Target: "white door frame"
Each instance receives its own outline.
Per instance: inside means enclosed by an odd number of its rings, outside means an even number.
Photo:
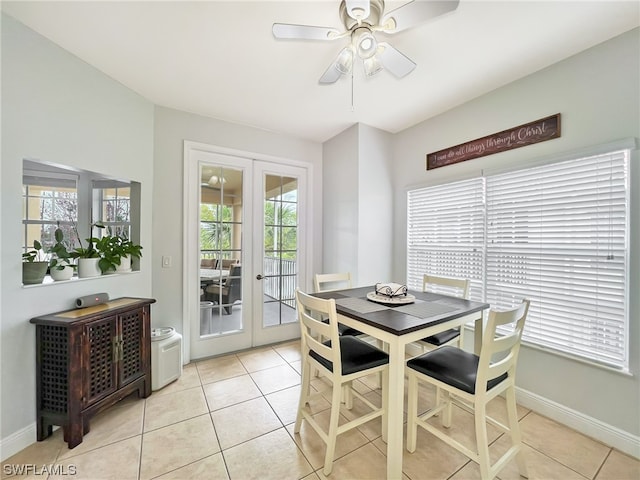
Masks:
[[[256,160],[284,165],[303,167],[307,170],[307,179],[306,206],[305,211],[302,215],[306,218],[305,238],[306,254],[300,261],[305,263],[305,271],[312,271],[314,225],[312,188],[313,182],[313,164],[309,162],[245,151],[198,142],[185,140],[183,148],[183,283],[182,307],[183,317],[182,325],[183,345],[183,357],[185,364],[191,360],[191,327],[193,319],[199,318],[199,274],[197,257],[199,250],[199,236],[198,232],[200,175],[198,163],[194,158],[196,152],[202,152],[218,154]],[[246,272],[251,275],[252,281],[248,284],[246,293],[248,298],[253,298],[253,288],[248,287],[256,281],[253,272]],[[306,285],[306,279],[300,278],[299,283]]]

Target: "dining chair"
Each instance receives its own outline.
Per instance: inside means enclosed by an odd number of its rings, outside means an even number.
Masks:
[[[314,287],[316,292],[338,290],[352,287],[351,274],[347,271],[342,273],[337,273],[315,274],[314,277]]]
[[[443,277],[425,274],[423,278],[423,291],[428,292],[439,293],[460,298],[468,299],[470,281],[467,279]],[[450,329],[425,338],[417,342],[423,349],[423,353],[429,350],[446,345],[455,345],[463,349],[463,342],[464,326],[458,328]]]
[[[321,292],[327,292],[352,288],[351,276],[350,272],[337,273],[314,274],[314,288],[316,293]],[[338,331],[340,336],[358,336],[365,337],[367,336],[358,330],[340,323],[338,323]],[[353,400],[349,390],[345,389],[343,393],[343,399],[346,404],[350,405]],[[384,345],[382,341],[376,339],[377,348],[384,349]],[[378,386],[382,386],[382,377],[378,374]],[[313,376],[318,376],[317,370]],[[326,323],[326,318],[322,320]],[[322,335],[319,340],[323,340]]]
[[[325,292],[352,288],[351,276],[349,272],[342,273],[314,274],[314,288],[316,293],[321,292]],[[338,330],[340,335],[346,335],[355,336],[362,335],[362,332],[342,324],[338,324]]]
[[[326,449],[323,473],[329,475],[332,469],[337,436],[347,431],[378,417],[382,417],[382,437],[386,441],[386,423],[389,357],[387,353],[354,336],[339,335],[335,299],[321,299],[304,293],[296,288],[297,313],[301,329],[302,373],[301,389],[294,433],[299,434],[303,418],[314,429],[326,445]],[[311,371],[313,367],[333,383],[329,426],[326,431],[321,427],[307,406],[311,398],[310,391]],[[378,372],[382,373],[383,380],[382,397],[382,407],[377,407],[351,387],[353,380]],[[372,411],[339,426],[341,398],[343,387],[350,390],[351,394],[363,402]],[[329,340],[320,342],[314,335],[316,331]],[[320,318],[328,318],[328,323],[324,323]],[[349,410],[353,405],[346,405]]]
[[[515,388],[516,369],[522,334],[529,306],[529,300],[524,300],[519,307],[506,311],[490,310],[481,350],[479,357],[454,346],[444,346],[409,360],[406,369],[408,379],[407,434],[407,450],[412,453],[416,450],[417,427],[420,426],[480,465],[481,479],[493,479],[503,467],[515,457],[521,476],[528,477],[520,434],[516,407]],[[451,427],[452,411],[452,402],[475,415],[476,450],[470,449],[428,422],[430,418],[442,412],[441,420],[443,428]],[[487,422],[510,435],[512,446],[492,465],[490,461],[487,431]],[[434,385],[444,392],[434,408],[421,415],[418,414],[418,390],[420,382]],[[486,414],[487,404],[505,391],[508,422],[506,426]],[[498,326],[509,326],[497,333]],[[499,358],[493,364],[491,358]]]

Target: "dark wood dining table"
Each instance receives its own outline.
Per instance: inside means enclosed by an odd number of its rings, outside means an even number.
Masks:
[[[416,298],[412,303],[398,304],[384,304],[368,300],[367,295],[374,290],[374,286],[314,293],[319,298],[335,298],[339,322],[380,340],[388,345],[389,361],[389,379],[387,424],[382,426],[387,438],[387,479],[402,479],[403,439],[403,417],[405,350],[406,345],[429,336],[473,321],[475,325],[474,348],[478,353],[482,343],[483,311],[489,308],[489,304],[439,294],[416,291],[407,291]]]

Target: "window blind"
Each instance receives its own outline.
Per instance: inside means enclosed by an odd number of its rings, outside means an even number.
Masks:
[[[408,196],[408,213],[407,284],[409,288],[421,290],[425,273],[439,276],[465,278],[470,279],[470,298],[483,299],[484,217],[484,178],[475,178],[449,184],[409,191]]]
[[[616,152],[486,177],[487,219],[486,283],[486,301],[494,307],[512,307],[526,296],[531,302],[523,340],[619,367],[627,366],[626,240],[627,236],[627,151]]]
[[[609,153],[408,191],[407,266],[407,286],[421,290],[423,273],[471,279],[470,299],[486,301],[496,308],[511,308],[527,297],[531,300],[523,341],[624,370],[628,370],[628,313],[627,288],[628,197],[628,173],[629,149]]]

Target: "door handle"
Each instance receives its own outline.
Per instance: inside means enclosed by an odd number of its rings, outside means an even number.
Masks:
[[[260,274],[259,273],[256,277],[257,280],[262,280],[264,277]]]

